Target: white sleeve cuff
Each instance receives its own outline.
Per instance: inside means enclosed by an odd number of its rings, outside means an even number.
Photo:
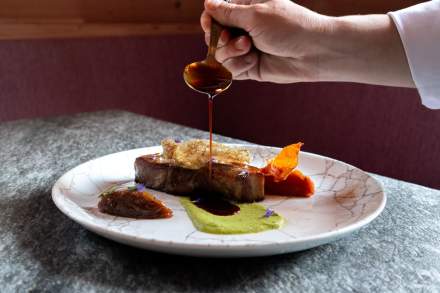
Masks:
[[[413,78],[422,100],[422,104],[429,108],[436,109],[440,109],[440,0],[434,0],[413,6],[397,11],[388,13],[394,22],[400,35],[405,51]]]

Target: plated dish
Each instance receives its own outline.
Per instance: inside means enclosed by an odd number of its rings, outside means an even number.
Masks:
[[[215,234],[238,234],[253,233],[280,228],[284,222],[284,218],[273,210],[256,203],[264,200],[266,195],[309,197],[314,194],[314,184],[310,177],[304,175],[297,169],[298,157],[302,143],[292,144],[283,148],[277,155],[269,159],[264,166],[260,168],[251,164],[252,154],[246,147],[229,146],[219,143],[211,143],[207,140],[195,139],[184,141],[176,141],[172,139],[166,139],[161,142],[162,152],[140,156],[134,161],[135,179],[133,183],[112,186],[101,194],[98,206],[99,211],[116,216],[143,219],[162,219],[172,217],[172,210],[150,193],[147,188],[182,197],[180,201],[190,217],[196,229],[203,232]]]
[[[354,167],[335,160],[303,152],[299,156],[299,164],[296,169],[301,170],[305,179],[308,175],[315,184],[314,197],[290,197],[266,194],[263,200],[255,204],[259,208],[254,208],[242,198],[233,198],[242,210],[235,217],[241,215],[247,220],[251,214],[266,222],[268,229],[258,229],[254,231],[228,230],[224,233],[218,230],[202,229],[199,222],[206,224],[206,216],[198,211],[199,206],[189,197],[179,197],[162,191],[175,192],[166,188],[164,181],[156,187],[144,180],[142,190],[161,202],[172,212],[172,216],[154,220],[114,216],[97,207],[103,196],[113,186],[135,190],[134,179],[138,181],[140,172],[135,173],[134,166],[136,159],[143,156],[149,158],[162,152],[162,147],[158,146],[118,153],[99,158],[80,165],[63,175],[53,187],[53,199],[58,208],[68,216],[88,229],[113,240],[142,248],[171,253],[204,256],[252,256],[276,254],[306,249],[340,238],[370,222],[382,211],[386,200],[381,186],[368,174]],[[267,169],[268,163],[279,155],[282,149],[259,146],[229,145],[229,147],[245,149],[250,153],[249,165],[259,169]],[[240,218],[227,224],[233,228],[239,226]],[[278,175],[271,173],[276,180]],[[216,166],[212,166],[215,175]],[[165,210],[165,214],[169,216],[169,211]],[[213,221],[215,227],[219,221]],[[150,189],[144,186],[155,187]]]

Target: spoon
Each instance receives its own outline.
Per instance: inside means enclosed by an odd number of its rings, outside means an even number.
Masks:
[[[210,41],[207,55],[205,60],[191,63],[185,67],[183,75],[185,81],[188,86],[194,90],[208,95],[211,100],[217,95],[228,89],[232,82],[232,73],[214,58],[219,38],[223,27],[216,21],[212,18],[211,25]]]

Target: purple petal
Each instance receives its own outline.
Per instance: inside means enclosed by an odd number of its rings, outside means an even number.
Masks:
[[[265,218],[268,218],[274,214],[274,210],[272,210],[268,208],[267,210],[266,208],[266,211],[264,215]]]
[[[140,183],[136,183],[136,190],[140,192],[144,191],[145,190],[145,186],[144,185]]]

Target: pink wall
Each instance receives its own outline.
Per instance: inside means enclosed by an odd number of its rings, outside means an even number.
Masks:
[[[235,82],[229,92],[215,100],[215,131],[222,134],[268,145],[283,145],[300,140],[306,143],[304,149],[343,160],[369,171],[434,187],[440,188],[440,111],[431,111],[421,106],[416,90],[349,84],[310,84],[278,85],[249,82]],[[207,128],[206,98],[191,91],[184,84],[181,74],[185,63],[204,57],[205,49],[201,36],[167,36],[161,37],[101,39],[90,40],[0,41],[0,121],[105,109],[124,109],[203,129]]]

